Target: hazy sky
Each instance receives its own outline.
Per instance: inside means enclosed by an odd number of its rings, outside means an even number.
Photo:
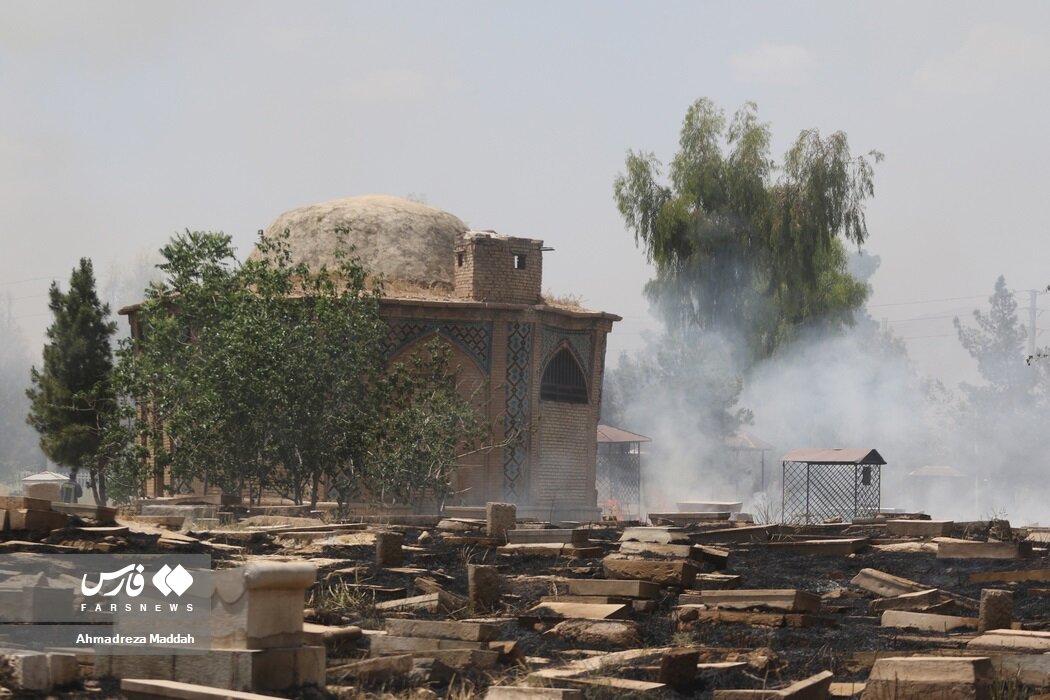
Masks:
[[[614,208],[611,186],[628,148],[653,150],[665,162],[673,154],[682,117],[692,100],[706,95],[730,111],[752,99],[773,129],[778,156],[803,127],[846,131],[855,152],[884,151],[869,212],[870,252],[882,256],[882,266],[873,281],[872,315],[889,319],[920,363],[951,382],[969,372],[949,319],[983,302],[1000,273],[1014,289],[1044,288],[1050,280],[1046,203],[1050,190],[1048,118],[1050,74],[1050,3],[870,2],[518,2],[57,2],[0,0],[0,208],[4,221],[0,254],[0,291],[34,343],[48,321],[45,293],[50,278],[66,279],[79,256],[90,256],[102,273],[132,265],[182,228],[226,230],[246,255],[256,233],[283,211],[318,201],[368,193],[410,194],[458,215],[473,227],[543,239],[556,250],[545,257],[545,289],[580,295],[587,306],[622,314],[610,345],[611,355],[642,346],[640,332],[651,326],[640,290],[650,273]]]

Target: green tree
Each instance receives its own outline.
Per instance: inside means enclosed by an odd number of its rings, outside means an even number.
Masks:
[[[468,403],[445,392],[451,375],[441,353],[431,353],[424,363],[386,375],[382,344],[387,329],[379,316],[379,287],[368,285],[366,272],[355,259],[343,255],[334,269],[313,270],[292,261],[284,238],[259,240],[262,256],[238,266],[227,235],[189,231],[175,238],[162,250],[164,279],[150,288],[139,310],[141,332],[123,352],[132,394],[139,399],[140,427],[158,470],[170,469],[173,485],[195,478],[257,498],[263,489],[273,489],[298,503],[320,499],[322,483],[334,484],[343,494],[366,492],[371,498],[395,498],[405,502],[425,489],[441,495],[450,483],[448,444],[466,445],[472,434],[462,412]]]
[[[26,391],[31,403],[28,421],[40,434],[40,445],[45,454],[57,464],[69,467],[74,473],[83,468],[89,469],[95,500],[103,505],[106,501],[105,464],[99,452],[103,433],[116,413],[116,399],[112,383],[113,361],[110,340],[116,328],[115,322],[109,320],[110,309],[98,299],[92,263],[83,257],[72,273],[68,292],[63,293],[56,282],[51,285],[49,307],[54,318],[48,329],[41,369],[31,368],[31,388]]]
[[[1014,398],[1023,396],[1031,391],[1035,373],[1026,363],[1025,345],[1027,334],[1017,314],[1017,303],[1012,292],[1007,288],[1004,276],[1000,276],[996,281],[993,294],[989,298],[990,309],[987,313],[977,310],[972,311],[976,328],[964,326],[957,316],[953,321],[961,344],[977,362],[979,373],[987,383],[981,387],[969,386],[969,393]]]
[[[806,326],[838,328],[852,323],[853,313],[865,300],[868,289],[848,274],[845,241],[860,245],[868,238],[863,204],[874,193],[872,164],[882,158],[876,151],[866,157],[851,155],[846,135],[839,131],[824,139],[816,130],[802,131],[779,165],[770,156],[770,126],[758,120],[756,105],[748,103],[727,122],[723,111],[706,98],[696,101],[688,110],[680,134],[678,151],[670,162],[667,183],[662,180],[662,165],[652,153],[628,151],[626,171],[615,178],[614,193],[619,211],[657,272],[646,291],[669,325],[716,329],[743,337],[754,360],[769,356]]]
[[[960,343],[976,361],[982,384],[962,384],[964,400],[960,418],[963,425],[964,444],[961,449],[964,459],[980,467],[987,475],[1008,474],[1013,478],[1043,479],[1040,466],[1031,456],[1046,450],[1045,422],[1050,410],[1050,373],[1038,363],[1028,364],[1026,348],[1027,333],[1017,313],[1017,303],[1004,278],[1000,276],[989,299],[989,311],[974,310],[973,315],[975,326],[965,326],[958,317],[954,321]]]

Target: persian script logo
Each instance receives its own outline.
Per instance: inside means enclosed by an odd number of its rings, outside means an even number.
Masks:
[[[86,596],[116,596],[123,590],[130,597],[136,597],[141,594],[145,586],[145,580],[142,574],[144,567],[140,564],[130,564],[116,571],[100,573],[98,583],[91,586],[88,582],[88,573],[83,576],[81,584],[81,592]],[[181,596],[193,583],[193,576],[180,564],[173,569],[166,564],[152,576],[152,584],[166,597],[172,593]],[[107,590],[103,590],[105,584],[116,581],[115,585]]]

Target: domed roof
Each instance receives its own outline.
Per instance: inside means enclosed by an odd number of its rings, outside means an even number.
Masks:
[[[388,281],[398,281],[433,289],[453,289],[453,254],[456,238],[469,229],[460,219],[444,211],[406,199],[382,195],[366,195],[330,201],[295,209],[281,214],[263,235],[272,239],[287,230],[291,255],[295,262],[303,262],[316,269],[325,264],[331,268],[336,265],[336,252],[339,247],[353,246],[353,253],[371,274],[382,274]],[[254,258],[261,254],[256,248],[249,257]],[[346,231],[341,242],[338,231]]]

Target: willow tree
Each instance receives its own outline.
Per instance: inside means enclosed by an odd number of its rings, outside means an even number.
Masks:
[[[771,158],[770,125],[759,121],[754,103],[745,104],[728,122],[722,110],[704,97],[690,106],[680,131],[679,147],[664,175],[662,163],[650,152],[628,151],[626,171],[615,178],[614,191],[618,209],[657,273],[645,290],[671,327],[714,328],[744,337],[754,360],[770,355],[807,325],[834,327],[848,324],[867,296],[867,287],[853,279],[847,271],[846,243],[861,245],[867,238],[864,203],[874,194],[872,165],[883,157],[874,151],[865,156],[854,156],[842,131],[823,138],[817,130],[802,131],[779,164]]]

